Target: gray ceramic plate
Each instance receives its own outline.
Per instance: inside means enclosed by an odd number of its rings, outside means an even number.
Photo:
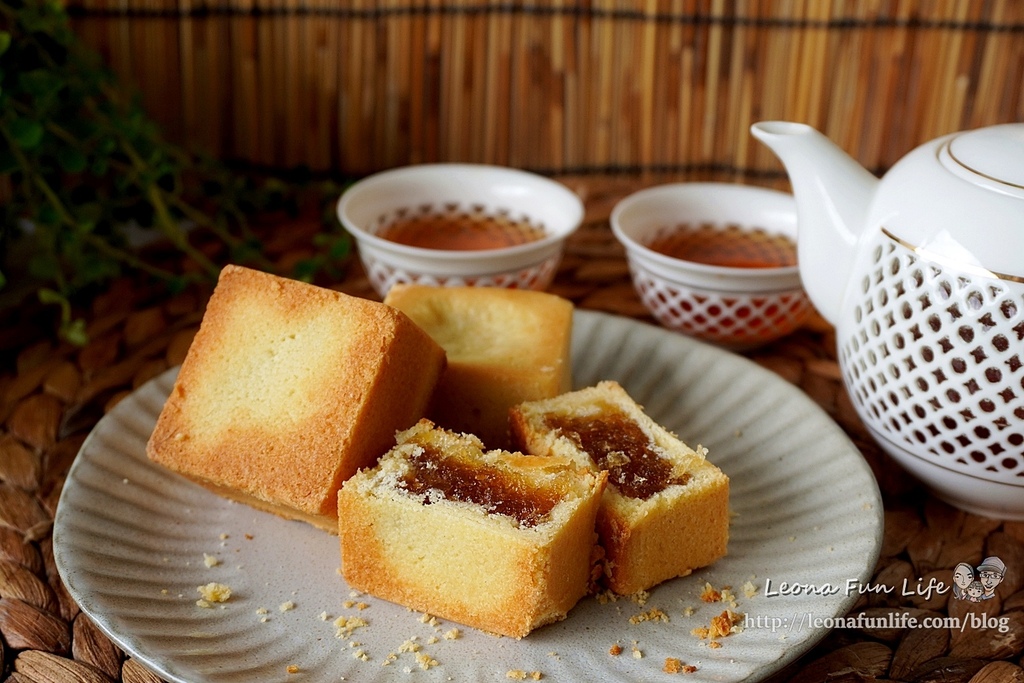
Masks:
[[[883,514],[876,483],[858,451],[826,414],[792,386],[749,361],[652,326],[595,313],[578,312],[573,342],[575,384],[586,387],[602,379],[616,379],[658,420],[692,445],[703,444],[731,480],[732,529],[728,556],[710,568],[656,587],[647,602],[583,600],[562,623],[544,627],[519,642],[462,628],[458,639],[445,638],[456,623],[432,623],[419,614],[368,596],[354,596],[339,575],[337,539],[301,523],[286,521],[219,498],[146,460],[145,444],[174,379],[173,369],[144,386],[104,417],[84,444],[65,485],[54,525],[56,563],[73,597],[111,638],[168,680],[192,683],[239,681],[508,681],[509,672],[540,672],[546,680],[646,680],[660,677],[667,657],[698,667],[686,680],[734,681],[764,678],[808,650],[856,600],[845,588],[867,582],[879,552]],[[692,633],[727,606],[699,600],[704,585],[731,586],[744,630],[722,639],[716,650]],[[208,609],[196,606],[197,586],[213,582],[230,585],[231,600]],[[339,639],[333,621],[340,616],[362,618],[366,625]],[[773,595],[782,583],[838,587],[838,593],[827,595],[805,587],[792,594]],[[630,620],[654,608],[669,620]],[[419,652],[399,652],[408,640],[420,645]],[[616,642],[624,649],[618,657],[608,652]],[[751,598],[742,589],[748,583],[758,589]],[[422,670],[423,655],[438,664]]]

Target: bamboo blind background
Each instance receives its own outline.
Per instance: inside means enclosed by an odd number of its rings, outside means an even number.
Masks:
[[[435,161],[503,163],[547,173],[646,172],[672,176],[753,176],[780,168],[771,153],[748,135],[749,124],[762,119],[800,120],[820,129],[871,169],[883,170],[920,142],[957,130],[1024,119],[1024,2],[1017,0],[629,0],[470,2],[431,0],[69,0],[77,31],[134,87],[170,137],[220,157],[272,168],[307,167],[315,171],[357,175],[402,164]]]

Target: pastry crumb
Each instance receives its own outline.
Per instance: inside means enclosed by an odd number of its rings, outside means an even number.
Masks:
[[[370,605],[364,602],[359,602],[352,600],[347,600],[342,603],[343,607],[349,609],[353,608],[357,609],[361,611],[367,609]]]
[[[289,611],[295,609],[296,605],[293,601],[287,601],[280,604],[278,608],[280,612],[284,612]]]
[[[630,617],[629,623],[635,625],[643,622],[652,621],[658,621],[666,623],[670,621],[669,616],[661,610],[657,608],[653,608],[645,612]]]
[[[367,621],[359,617],[354,617],[339,616],[333,623],[336,630],[336,637],[340,639],[349,637],[355,630],[369,625]]]
[[[618,656],[622,654],[623,649],[621,645],[615,642],[609,649],[609,654],[613,656]]]
[[[216,557],[210,554],[204,553],[204,563],[207,568],[211,568],[220,565],[221,561]]]
[[[715,589],[709,582],[706,582],[700,597],[703,602],[711,603],[720,601],[722,598],[721,593]]]
[[[740,622],[743,615],[729,610],[725,610],[720,614],[711,618],[710,623],[708,627],[699,627],[691,630],[691,634],[699,638],[710,640],[709,647],[718,648],[722,645],[716,642],[716,638],[725,637],[743,630]]]
[[[724,637],[742,630],[740,623],[740,615],[729,610],[725,610],[719,616],[711,618],[711,637]]]
[[[640,606],[645,606],[650,596],[649,591],[642,590],[637,592],[630,596],[630,599],[635,603]]]
[[[201,594],[202,598],[195,603],[201,607],[210,607],[214,603],[222,603],[227,601],[231,595],[231,588],[224,584],[213,582],[197,587],[197,591]]]
[[[440,664],[435,659],[424,653],[420,652],[416,654],[416,660],[421,669],[425,670],[429,670],[430,668],[438,666]]]
[[[300,672],[300,667],[297,667],[299,666],[292,664],[294,665],[288,665],[286,669],[287,673],[290,674],[296,674]]]
[[[671,657],[667,657],[664,662],[663,671],[666,673],[674,674],[683,673],[692,673],[698,670],[696,666],[686,664],[677,658]]]

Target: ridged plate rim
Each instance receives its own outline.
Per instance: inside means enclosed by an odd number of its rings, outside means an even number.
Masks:
[[[779,671],[826,635],[829,619],[846,614],[857,598],[856,592],[766,596],[765,581],[846,587],[868,581],[882,545],[883,511],[877,483],[859,451],[827,414],[796,388],[749,360],[652,325],[597,312],[576,311],[573,338],[574,380],[577,387],[615,379],[659,421],[689,443],[710,448],[710,458],[730,476],[732,521],[728,556],[713,566],[655,588],[644,606],[624,598],[611,603],[585,598],[564,622],[542,628],[519,642],[463,628],[457,640],[443,638],[454,623],[431,623],[420,615],[371,597],[352,595],[338,574],[337,539],[321,531],[226,501],[146,460],[145,444],[177,373],[173,368],[132,393],[101,419],[86,439],[68,475],[55,517],[53,540],[56,565],[70,593],[84,612],[117,644],[170,682],[397,680],[507,681],[509,671],[541,672],[546,680],[635,680],[661,677],[665,657],[675,657],[698,667],[687,681],[755,681]],[[726,607],[698,599],[704,583],[733,586],[739,613],[785,623],[775,630],[751,624],[713,649],[690,632]],[[197,586],[213,581],[229,584],[235,592],[230,601],[208,610],[195,605]],[[339,640],[331,621],[340,615],[364,617],[368,625]],[[397,653],[412,636],[439,665],[422,671],[413,653]],[[654,608],[668,614],[669,622],[629,620]],[[748,598],[741,587],[749,580],[759,591]],[[617,658],[608,652],[615,642],[625,649]],[[206,554],[218,562],[207,567]],[[643,657],[631,656],[634,644]]]

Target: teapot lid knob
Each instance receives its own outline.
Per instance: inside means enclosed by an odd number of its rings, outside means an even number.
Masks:
[[[955,135],[942,148],[939,156],[944,166],[959,176],[978,184],[986,185],[994,189],[1013,194],[1024,192],[1024,124],[1004,124],[979,129]]]

